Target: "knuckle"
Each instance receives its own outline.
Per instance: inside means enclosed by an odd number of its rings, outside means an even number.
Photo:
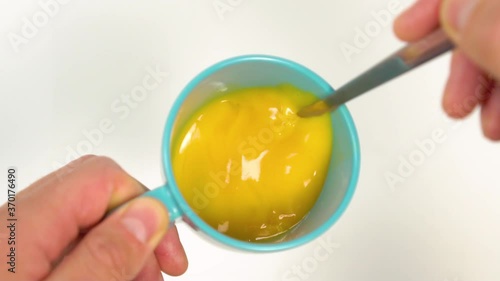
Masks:
[[[112,159],[106,156],[96,156],[95,160],[97,164],[101,167],[108,167],[117,168],[119,167],[117,163]]]
[[[97,157],[97,156],[90,154],[88,154],[80,157],[68,163],[66,166],[72,168],[76,167],[81,165],[88,160],[92,159],[93,158]]]
[[[79,158],[78,160],[81,160],[79,161],[84,162],[91,159],[98,157],[99,156],[97,156],[93,154],[89,154],[85,155]]]
[[[110,158],[100,156],[98,160],[97,164],[95,168],[98,172],[99,178],[103,186],[116,187],[120,186],[123,183],[130,177],[115,161]]]
[[[88,154],[90,155],[85,155],[70,162],[58,169],[55,173],[60,182],[61,181],[62,181],[64,176],[66,176],[72,173],[79,168],[87,161],[97,157],[94,155]]]
[[[144,187],[140,184],[120,166],[120,165],[110,158],[100,156],[98,160],[98,164],[96,168],[99,174],[99,178],[102,186],[106,186],[114,190],[122,190],[126,189],[130,192],[134,194],[138,194],[144,192]]]
[[[107,157],[100,156],[98,159],[98,163],[97,168],[100,171],[102,176],[107,179],[111,179],[122,176],[126,175],[125,171],[113,160],[111,158]]]

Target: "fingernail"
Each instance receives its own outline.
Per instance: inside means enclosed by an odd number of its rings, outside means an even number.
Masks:
[[[168,214],[161,204],[161,203],[151,198],[139,198],[130,203],[130,206],[126,207],[124,214],[122,215],[121,222],[124,226],[136,239],[142,243],[154,243],[159,242],[160,239],[166,231],[168,227]]]
[[[449,0],[445,5],[444,9],[445,21],[457,32],[461,31],[464,27],[468,21],[470,16],[480,0]]]

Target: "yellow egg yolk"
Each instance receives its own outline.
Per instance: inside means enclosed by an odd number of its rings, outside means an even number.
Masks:
[[[217,230],[229,236],[245,241],[271,241],[296,225],[306,216],[315,203],[323,187],[331,155],[333,133],[329,114],[311,118],[300,118],[295,114],[299,109],[315,101],[315,96],[289,85],[282,85],[274,87],[259,87],[243,89],[223,94],[211,100],[198,109],[180,129],[173,142],[172,159],[174,175],[178,186],[186,201],[203,220]]]

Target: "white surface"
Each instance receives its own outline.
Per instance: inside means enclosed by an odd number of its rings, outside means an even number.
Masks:
[[[334,87],[338,87],[401,45],[394,37],[390,25],[384,26],[372,39],[371,43],[348,61],[339,48],[342,42],[353,44],[356,27],[364,28],[374,16],[369,12],[387,9],[388,0],[311,1],[220,0],[231,4],[235,6],[219,17],[211,1],[150,0],[70,1],[16,53],[8,38],[10,32],[21,33],[22,18],[42,10],[36,1],[0,1],[0,89],[1,93],[0,130],[1,170],[12,164],[19,168],[20,184],[24,187],[54,169],[54,162],[65,163],[66,146],[74,148],[84,139],[81,131],[95,129],[102,118],[111,118],[116,128],[91,152],[112,157],[134,176],[150,187],[162,185],[163,177],[160,162],[160,144],[164,122],[174,98],[193,76],[215,62],[235,55],[258,53],[277,55],[302,63],[326,78]],[[217,248],[199,237],[184,224],[178,225],[190,261],[188,272],[177,280],[335,280],[339,281],[386,280],[471,281],[500,279],[500,186],[498,178],[500,163],[500,144],[487,142],[480,131],[478,113],[458,125],[445,117],[440,106],[441,94],[448,71],[449,55],[378,89],[348,105],[358,128],[362,151],[361,174],[357,191],[345,215],[323,238],[339,244],[325,261],[314,261],[314,251],[320,245],[319,240],[297,249],[275,254],[236,253]],[[156,66],[171,75],[126,117],[110,109],[111,104],[140,84],[148,66]],[[436,129],[443,130],[446,137],[412,174],[391,189],[384,177],[387,172],[397,173],[401,155],[406,158],[418,149],[415,141],[430,138]],[[293,273],[294,266],[307,266],[302,277]],[[6,192],[1,192],[1,202],[5,202]]]

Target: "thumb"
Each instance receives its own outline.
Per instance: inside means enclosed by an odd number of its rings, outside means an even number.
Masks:
[[[444,0],[441,9],[441,24],[450,37],[467,56],[484,70],[499,80],[500,78],[500,1],[496,0]]]
[[[132,280],[137,276],[168,229],[168,212],[158,200],[147,198],[137,198],[115,212],[91,230],[74,249],[57,267],[46,280],[96,280],[119,281]]]
[[[467,56],[487,72],[492,75],[497,79],[500,79],[500,1],[496,0],[444,0],[441,7],[441,24],[450,37],[451,37]]]

